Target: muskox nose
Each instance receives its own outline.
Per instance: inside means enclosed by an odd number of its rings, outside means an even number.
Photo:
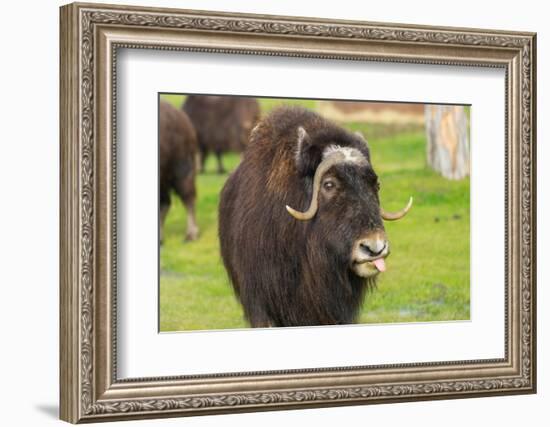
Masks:
[[[369,256],[373,257],[381,255],[386,249],[388,243],[386,239],[378,235],[372,237],[366,238],[359,242],[359,246],[362,251]]]

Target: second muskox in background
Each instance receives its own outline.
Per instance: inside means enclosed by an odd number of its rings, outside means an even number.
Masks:
[[[196,187],[195,182],[197,167],[198,147],[196,133],[186,113],[179,110],[164,101],[160,101],[159,112],[159,197],[160,209],[159,236],[162,243],[164,221],[170,206],[170,191],[174,190],[181,199],[187,210],[187,223],[186,240],[194,240],[198,237],[199,231],[196,221],[195,212]]]
[[[218,164],[218,173],[225,173],[222,160],[222,154],[229,151],[242,152],[246,146],[250,132],[260,117],[260,107],[258,101],[254,98],[230,96],[217,96],[189,95],[185,101],[182,107],[191,120],[195,128],[201,155],[201,171],[204,171],[205,159],[211,151],[216,155]]]

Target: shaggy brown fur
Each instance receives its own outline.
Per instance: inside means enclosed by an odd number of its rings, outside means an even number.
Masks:
[[[160,177],[159,181],[160,227],[159,235],[162,243],[162,232],[164,221],[170,205],[170,191],[174,190],[181,199],[187,210],[187,225],[186,240],[193,240],[197,238],[199,231],[195,217],[195,202],[196,196],[195,179],[197,166],[198,148],[195,131],[187,115],[183,112],[173,107],[165,101],[161,101],[159,115],[159,165]]]
[[[204,166],[207,155],[212,152],[216,155],[218,163],[218,173],[225,173],[222,161],[222,153],[229,151],[241,152],[245,148],[250,132],[260,117],[260,109],[257,100],[253,98],[230,96],[214,96],[192,95],[187,97],[182,108],[187,113],[196,129],[201,155],[201,170],[204,171]]]
[[[242,304],[247,318],[253,327],[346,324],[355,322],[366,291],[375,281],[357,276],[350,268],[350,254],[353,243],[366,233],[384,229],[380,213],[377,176],[370,165],[370,153],[365,140],[335,125],[312,112],[304,109],[283,107],[262,120],[254,130],[240,165],[228,179],[222,192],[219,211],[219,233],[222,257],[237,296]],[[285,210],[285,204],[304,211],[311,201],[313,177],[325,148],[334,144],[358,149],[368,161],[361,165],[337,164],[326,172],[338,182],[337,191],[332,193],[320,192],[318,213],[310,221],[298,221]],[[308,132],[305,140],[299,146],[297,133],[300,126]]]

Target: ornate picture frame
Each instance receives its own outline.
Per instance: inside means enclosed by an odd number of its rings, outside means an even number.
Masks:
[[[530,33],[314,19],[75,3],[60,8],[61,33],[60,128],[61,141],[60,270],[60,350],[61,418],[72,423],[98,421],[361,404],[528,393],[536,392],[536,127],[536,34]],[[505,239],[507,245],[505,279],[505,357],[500,359],[277,371],[231,374],[221,373],[200,376],[118,379],[116,352],[116,270],[117,266],[116,205],[116,64],[118,48],[166,50],[424,64],[497,67],[505,70],[506,138],[505,184],[506,188]]]

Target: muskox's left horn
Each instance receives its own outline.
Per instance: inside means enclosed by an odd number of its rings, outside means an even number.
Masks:
[[[346,160],[345,155],[341,152],[335,152],[323,160],[318,166],[314,174],[312,198],[309,207],[305,212],[301,212],[294,209],[287,205],[286,208],[290,215],[299,220],[311,220],[315,215],[318,208],[318,196],[322,177],[331,167]]]
[[[405,208],[397,212],[391,213],[393,212],[387,212],[380,208],[380,212],[381,216],[384,220],[391,221],[398,220],[402,218],[407,214],[411,207],[413,203],[413,197],[410,197],[408,203]]]

